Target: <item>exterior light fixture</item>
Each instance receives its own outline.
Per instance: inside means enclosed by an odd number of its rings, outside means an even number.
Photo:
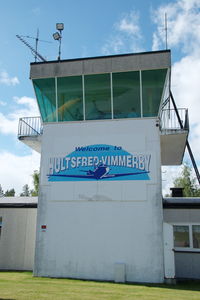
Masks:
[[[56,29],[60,31],[62,31],[64,28],[64,24],[62,23],[57,23],[56,25]]]
[[[62,35],[62,31],[64,28],[64,24],[62,23],[56,23],[56,29],[60,32],[55,32],[53,35],[54,40],[60,41],[59,42],[59,52],[58,59],[60,62],[61,52],[61,45]]]
[[[53,36],[54,40],[59,40],[61,36],[60,35],[58,32],[54,33]]]

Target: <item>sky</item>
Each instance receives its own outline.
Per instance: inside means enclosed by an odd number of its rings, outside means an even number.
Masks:
[[[58,55],[58,42],[53,40],[52,35],[56,30],[56,23],[63,22],[65,27],[63,33],[61,59],[85,57],[160,50],[166,49],[165,30],[165,14],[167,14],[168,34],[168,47],[172,53],[172,90],[177,106],[181,108],[188,108],[189,112],[190,128],[189,140],[197,163],[200,168],[200,128],[199,107],[200,97],[199,93],[200,75],[200,0],[147,1],[143,0],[138,1],[132,0],[69,0],[51,1],[43,0],[0,1],[1,6],[0,19],[1,44],[0,51],[0,183],[4,191],[14,188],[17,196],[22,191],[22,187],[27,184],[32,188],[32,175],[35,170],[39,170],[40,160],[40,154],[32,150],[17,139],[18,121],[20,117],[39,115],[32,84],[29,78],[30,62],[34,62],[34,57],[29,49],[16,38],[17,34],[22,36],[31,46],[35,47],[35,38],[38,28],[40,41],[38,51],[47,60],[56,60]],[[162,172],[164,194],[169,192],[169,187],[173,186],[173,179],[181,173],[181,167],[163,167]],[[186,152],[184,160],[190,162],[189,158]]]

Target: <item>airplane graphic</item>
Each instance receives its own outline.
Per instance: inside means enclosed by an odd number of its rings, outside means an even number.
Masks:
[[[99,163],[97,167],[93,170],[95,171],[90,170],[86,171],[85,170],[81,170],[81,172],[86,172],[86,175],[76,175],[70,174],[72,175],[59,174],[55,174],[49,175],[48,174],[49,178],[54,177],[61,177],[80,178],[85,178],[99,180],[109,178],[119,177],[123,176],[132,175],[146,174],[150,172],[149,171],[137,172],[127,173],[109,174],[110,170],[110,168],[106,165],[102,163]]]

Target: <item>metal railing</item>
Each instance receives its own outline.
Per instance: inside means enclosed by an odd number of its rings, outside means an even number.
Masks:
[[[40,117],[24,117],[19,119],[18,133],[18,137],[33,136],[37,136],[42,134],[43,132],[43,126]]]
[[[189,130],[189,125],[188,110],[184,108],[179,108],[178,111],[181,121],[182,125],[182,128],[177,117],[176,112],[174,109],[164,109],[161,111],[160,118],[160,129],[163,131],[176,131]]]

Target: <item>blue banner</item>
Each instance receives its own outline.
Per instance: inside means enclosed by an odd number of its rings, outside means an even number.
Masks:
[[[73,152],[64,157],[54,157],[49,159],[49,166],[48,181],[91,181],[102,180],[106,181],[115,180],[150,180],[149,173],[151,154],[133,154],[126,151],[121,146],[117,146],[102,144],[83,146],[77,146]]]

